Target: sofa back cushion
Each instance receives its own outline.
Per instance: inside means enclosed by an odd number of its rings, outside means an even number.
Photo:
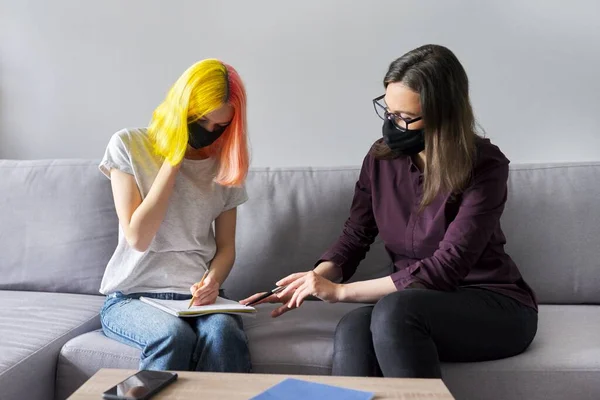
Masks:
[[[113,203],[110,182],[99,172],[96,161],[78,160],[34,161],[17,161],[1,160],[0,168],[0,289],[98,294],[99,285],[106,265],[116,246],[118,223]]]
[[[270,290],[278,280],[292,273],[311,269],[322,254],[339,236],[348,215],[359,170],[355,168],[336,169],[256,170],[250,172],[247,183],[249,201],[239,208],[237,231],[237,254],[235,267],[225,284],[226,293],[237,299],[258,291]],[[391,262],[378,238],[352,280],[367,279],[388,275],[391,271]]]
[[[79,160],[32,161],[5,161],[0,162],[0,289],[50,291],[97,294],[105,267],[116,246],[118,225],[109,182],[97,169],[97,161]],[[536,292],[541,303],[600,303],[600,256],[596,253],[600,243],[600,163],[581,164],[527,165],[512,165],[509,180],[509,199],[501,223],[507,238],[507,251],[516,262],[525,278]],[[250,200],[239,208],[236,265],[224,286],[229,296],[238,299],[255,292],[270,289],[278,279],[291,273],[310,269],[322,253],[340,234],[348,214],[359,168],[304,169],[255,169],[250,172],[247,183]],[[359,280],[384,276],[390,273],[390,262],[381,242],[378,238],[352,280]]]
[[[581,303],[600,303],[600,185],[600,163],[589,164],[535,165],[514,166],[510,171],[509,184],[509,198],[502,220],[502,226],[507,238],[506,250],[515,260],[527,282],[532,286],[542,303],[574,304]]]

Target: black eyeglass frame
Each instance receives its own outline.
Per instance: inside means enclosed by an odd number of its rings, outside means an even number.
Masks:
[[[400,114],[396,113],[390,113],[385,105],[379,102],[385,97],[385,94],[375,98],[372,100],[375,111],[378,117],[385,121],[390,119],[396,128],[400,130],[405,131],[409,129],[409,124],[422,120],[421,116],[413,118],[403,118]],[[404,128],[398,124],[398,119],[404,122],[406,126]],[[383,117],[378,110],[379,107],[383,112]]]

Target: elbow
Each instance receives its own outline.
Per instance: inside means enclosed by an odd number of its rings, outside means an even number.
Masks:
[[[137,251],[142,253],[147,251],[149,247],[149,245],[142,245],[137,243],[135,244],[130,244],[131,247]]]
[[[139,252],[146,252],[150,246],[150,242],[146,240],[145,240],[137,235],[133,235],[131,234],[126,236],[126,240],[129,246],[135,250]]]
[[[218,258],[222,262],[226,264],[230,264],[232,267],[235,262],[236,254],[235,245],[220,246],[217,242],[217,251],[214,258]]]

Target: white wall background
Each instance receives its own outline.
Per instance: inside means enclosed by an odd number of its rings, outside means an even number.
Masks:
[[[107,0],[97,1],[59,0],[0,0],[0,158],[100,158],[111,134],[122,127],[146,126],[151,114],[175,79],[192,63],[202,58],[217,57],[235,66],[245,80],[249,96],[249,121],[254,167],[358,165],[372,142],[380,135],[380,121],[373,112],[371,99],[383,92],[381,81],[390,61],[411,49],[427,42],[448,45],[462,61],[470,77],[475,113],[489,136],[515,162],[600,161],[600,2],[596,0],[504,0],[500,1],[458,0],[356,0],[250,0]]]

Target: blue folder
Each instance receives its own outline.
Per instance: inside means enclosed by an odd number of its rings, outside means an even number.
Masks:
[[[323,384],[288,378],[251,399],[252,400],[322,400],[336,400],[340,399],[349,400],[372,400],[374,393],[349,389]]]

